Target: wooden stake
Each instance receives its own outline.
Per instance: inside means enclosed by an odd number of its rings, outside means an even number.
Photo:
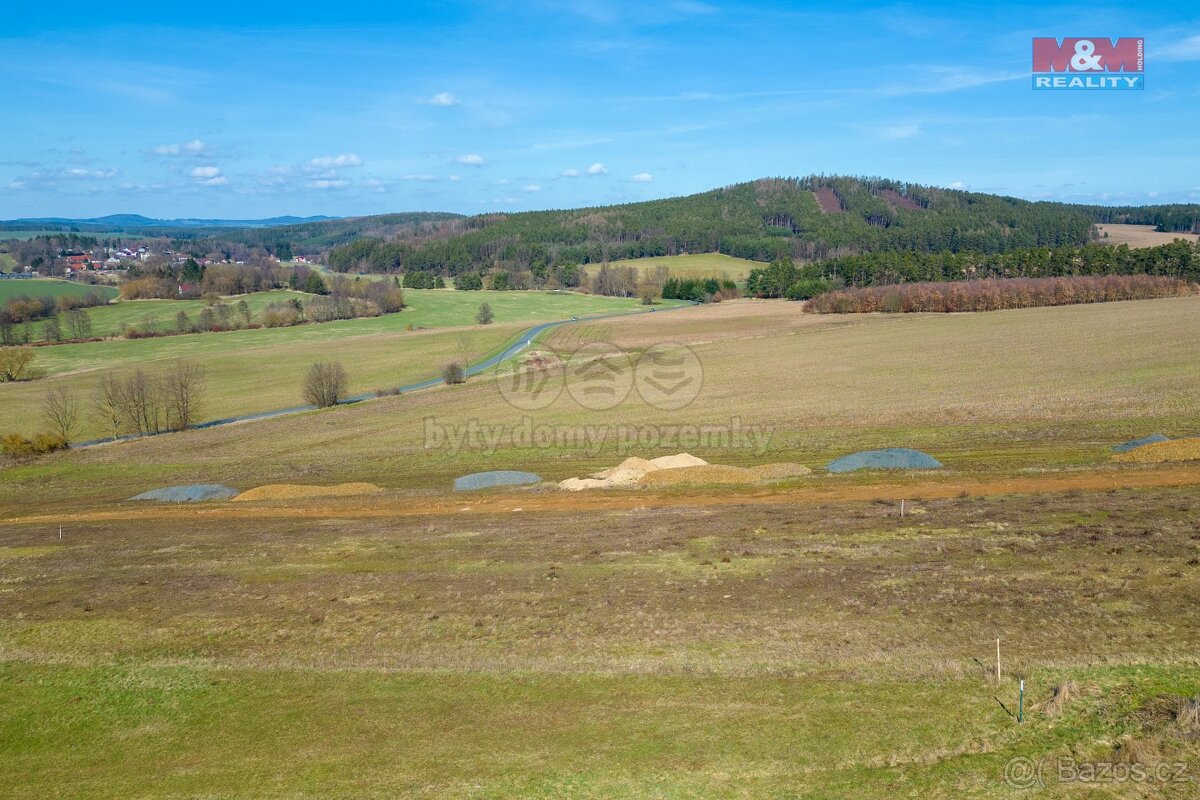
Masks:
[[[903,498],[900,504],[900,517],[903,518],[905,514],[905,502]]]
[[[1001,680],[1000,642],[998,637],[996,640],[996,678],[998,685]]]

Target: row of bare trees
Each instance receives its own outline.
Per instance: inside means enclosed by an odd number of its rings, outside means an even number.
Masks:
[[[1106,275],[1102,276],[1086,276],[968,280],[947,282],[923,282],[841,289],[820,294],[808,301],[807,309],[821,313],[858,313],[953,312],[982,311],[1168,297],[1191,293],[1195,289],[1185,281],[1174,277],[1142,275]]]
[[[103,377],[93,393],[91,400],[91,413],[113,437],[128,434],[143,435],[190,428],[198,421],[205,388],[205,376],[203,368],[191,362],[180,361],[159,374],[148,374],[140,369],[123,376],[108,374]]]

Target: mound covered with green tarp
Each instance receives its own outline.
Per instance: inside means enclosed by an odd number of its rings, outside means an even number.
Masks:
[[[827,471],[834,473],[841,473],[864,469],[885,470],[889,469],[912,470],[938,469],[944,466],[941,462],[929,455],[919,451],[907,448],[888,448],[886,449],[857,452],[832,461],[826,467]]]
[[[1132,440],[1113,446],[1112,450],[1119,453],[1123,452],[1127,452],[1146,445],[1162,442],[1169,441],[1169,438],[1163,434],[1155,433],[1142,438]]]
[[[176,503],[231,499],[239,494],[237,490],[226,486],[213,484],[199,484],[197,485],[182,485],[167,487],[151,490],[128,499],[132,501],[176,502]]]
[[[502,470],[474,473],[457,478],[454,482],[454,491],[466,491],[509,486],[535,484],[542,481],[541,477],[534,473],[518,471],[506,471]]]

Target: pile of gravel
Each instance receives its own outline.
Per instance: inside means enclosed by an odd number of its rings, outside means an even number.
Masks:
[[[234,498],[240,493],[236,490],[227,486],[212,484],[198,484],[196,485],[182,485],[167,487],[151,490],[128,499],[132,501],[184,502],[200,502],[212,500],[224,500]]]
[[[518,471],[507,471],[502,470],[468,474],[454,480],[454,491],[466,491],[508,486],[535,484],[542,482],[541,477],[534,473]]]
[[[1124,453],[1149,444],[1169,441],[1168,437],[1162,434],[1156,433],[1145,437],[1128,441],[1112,447],[1113,452]]]
[[[907,448],[888,448],[880,450],[862,451],[834,460],[827,465],[826,469],[833,473],[842,473],[862,469],[890,469],[919,470],[943,468],[943,464],[934,458],[922,452]]]

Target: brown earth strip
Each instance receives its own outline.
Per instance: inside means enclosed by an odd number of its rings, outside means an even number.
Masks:
[[[557,492],[511,492],[448,496],[384,495],[348,498],[344,502],[293,501],[286,504],[178,506],[138,508],[120,506],[116,509],[23,516],[0,520],[0,524],[61,523],[90,521],[174,519],[184,517],[215,519],[335,517],[343,519],[514,512],[569,511],[577,512],[678,507],[844,502],[880,499],[884,500],[952,498],[966,494],[975,497],[1200,485],[1200,465],[1187,467],[1130,471],[1082,471],[1077,473],[981,480],[961,479],[921,480],[872,484],[842,483],[840,478],[827,478],[828,483],[787,488],[725,489],[718,493],[690,490],[655,492],[631,490],[600,490],[586,494]]]

